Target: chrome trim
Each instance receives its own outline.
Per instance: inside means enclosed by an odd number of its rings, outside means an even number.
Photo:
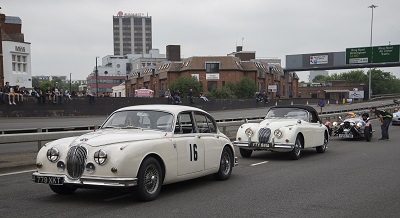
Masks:
[[[83,176],[79,179],[75,180],[71,180],[68,176],[64,175],[56,174],[51,174],[35,172],[31,175],[34,176],[47,176],[60,177],[64,178],[64,184],[86,185],[100,186],[109,187],[127,187],[136,186],[137,184],[137,178],[122,178],[100,177],[89,177]]]

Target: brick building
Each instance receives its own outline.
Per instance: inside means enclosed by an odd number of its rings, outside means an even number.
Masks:
[[[349,92],[355,90],[364,90],[365,86],[364,84],[352,83],[348,83],[342,80],[335,81],[327,81],[323,83],[312,83],[300,84],[298,95],[297,97],[300,98],[326,99],[342,101],[344,99],[349,99]]]
[[[246,52],[238,51],[226,56],[220,56],[190,57],[177,61],[168,59],[170,57],[177,57],[168,54],[169,49],[167,49],[167,57],[168,60],[160,63],[155,66],[151,66],[132,71],[126,82],[126,96],[133,96],[134,90],[144,87],[155,91],[155,96],[162,96],[165,90],[167,90],[170,83],[180,77],[190,78],[194,76],[202,83],[204,93],[210,92],[214,88],[222,88],[229,82],[237,83],[244,77],[248,77],[253,80],[257,87],[258,91],[267,91],[270,85],[275,85],[277,92],[268,92],[269,98],[286,98],[293,97],[293,93],[297,93],[298,85],[298,76],[294,73],[289,73],[285,75],[281,66],[276,64],[269,64],[267,60],[262,60],[255,59],[255,52]]]

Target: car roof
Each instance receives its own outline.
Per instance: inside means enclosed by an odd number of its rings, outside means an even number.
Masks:
[[[169,112],[175,114],[177,114],[182,111],[196,111],[203,112],[208,114],[207,112],[201,109],[195,107],[179,105],[163,104],[148,104],[146,105],[140,105],[124,107],[117,110],[116,111],[135,110],[152,110]]]
[[[279,106],[275,106],[270,109],[275,108],[297,108],[306,110],[310,112],[315,112],[317,115],[318,113],[315,108],[311,107],[312,106],[300,105],[277,105]]]

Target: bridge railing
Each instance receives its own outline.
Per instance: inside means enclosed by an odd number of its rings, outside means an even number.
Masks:
[[[14,129],[10,129],[0,130],[0,144],[6,144],[28,142],[38,142],[38,149],[42,148],[42,142],[55,140],[60,138],[77,136],[93,131],[98,128],[98,125],[91,125],[87,126],[56,127],[42,128],[36,128]],[[258,122],[262,121],[265,117],[261,117],[249,117],[229,118],[216,120],[218,126],[223,133],[229,136],[233,137],[232,135],[236,133],[237,128],[241,125],[246,122]],[[327,121],[333,122],[336,121],[340,121],[339,117],[345,117],[349,111],[355,112],[356,114],[360,114],[371,109],[371,108],[366,107],[362,108],[357,108],[335,111],[325,112],[319,115],[323,124]],[[393,112],[393,109],[398,106],[394,104],[388,104],[390,105],[385,105],[385,109],[390,112]],[[375,118],[375,115],[370,115],[371,118]]]

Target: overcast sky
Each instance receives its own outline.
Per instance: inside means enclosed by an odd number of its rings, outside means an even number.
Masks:
[[[166,46],[172,44],[181,44],[181,55],[185,58],[193,56],[223,56],[234,51],[237,45],[243,45],[243,50],[256,52],[256,58],[276,57],[282,59],[282,64],[285,68],[285,55],[296,54],[345,51],[346,48],[359,47],[366,47],[370,45],[371,18],[371,9],[367,7],[373,4],[378,6],[374,11],[373,34],[373,46],[382,45],[400,45],[400,0],[319,0],[210,0],[76,0],[2,0],[0,4],[1,12],[7,16],[17,16],[21,18],[25,41],[31,43],[32,75],[60,75],[69,76],[72,72],[72,79],[84,79],[94,69],[96,56],[102,57],[113,54],[112,16],[119,11],[126,13],[143,13],[152,16],[153,48],[159,49],[161,54],[165,54]],[[381,70],[392,72],[400,79],[400,68],[385,68]],[[299,72],[300,79],[305,81],[309,72]]]

